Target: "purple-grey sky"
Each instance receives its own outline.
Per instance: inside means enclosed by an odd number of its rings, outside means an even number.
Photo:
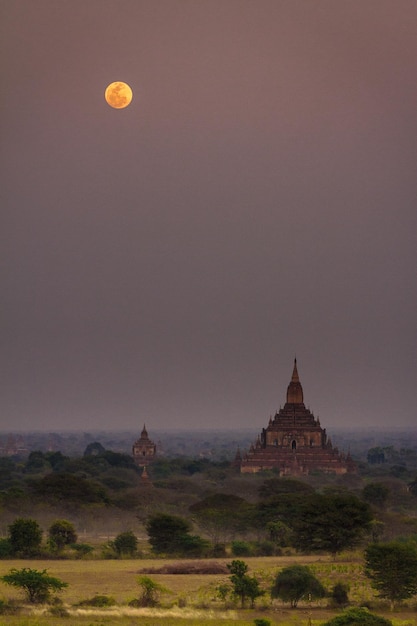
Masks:
[[[326,427],[408,427],[416,425],[417,342],[417,3],[411,0],[7,0],[1,0],[1,177],[1,430],[128,428],[223,428],[252,427],[256,434],[284,401],[295,354],[306,403]],[[116,79],[128,82],[134,91],[134,102],[124,110],[111,109],[104,100],[105,86]]]

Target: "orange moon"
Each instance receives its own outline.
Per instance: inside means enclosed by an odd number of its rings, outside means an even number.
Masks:
[[[126,107],[131,103],[133,96],[132,90],[128,84],[120,81],[116,81],[108,85],[105,91],[105,99],[108,104],[113,108],[122,109]]]

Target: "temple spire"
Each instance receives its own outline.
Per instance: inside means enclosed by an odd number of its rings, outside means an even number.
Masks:
[[[293,372],[292,375],[291,382],[300,383],[299,378],[297,367],[297,360],[295,357],[294,362]]]
[[[288,386],[287,391],[287,403],[292,404],[303,404],[303,392],[301,384],[299,378],[297,367],[297,361],[295,357],[291,381]]]

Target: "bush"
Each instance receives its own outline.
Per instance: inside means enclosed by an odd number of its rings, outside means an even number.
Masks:
[[[236,540],[238,541],[232,541],[231,545],[231,549],[233,556],[250,556],[253,554],[253,550],[251,545],[247,542],[243,541],[240,541]]]
[[[12,568],[8,574],[1,577],[1,580],[6,584],[21,589],[26,594],[27,598],[30,603],[44,603],[50,600],[52,592],[57,592],[68,586],[68,584],[55,577],[49,576],[47,570],[39,571],[35,569],[26,568],[18,569]]]
[[[49,536],[49,542],[52,550],[59,552],[66,546],[73,544],[77,541],[77,536],[73,524],[67,520],[63,519],[58,519],[53,522],[49,528],[48,532]]]
[[[208,541],[197,535],[191,535],[187,533],[182,536],[178,541],[178,554],[190,557],[199,558],[203,558],[208,556],[210,549],[210,545]]]
[[[13,548],[9,538],[0,538],[0,559],[6,559],[13,555]]]
[[[115,606],[116,602],[114,598],[110,596],[97,594],[91,598],[82,601],[78,603],[78,606],[107,607]]]
[[[156,607],[159,603],[159,597],[162,592],[167,591],[163,586],[156,582],[148,576],[142,576],[138,578],[138,583],[141,588],[141,594],[139,598],[131,602],[129,606],[148,607]]]
[[[255,626],[270,626],[271,624],[270,620],[262,618],[255,618],[254,621]]]
[[[393,626],[391,621],[371,613],[366,608],[353,608],[338,616],[323,624],[323,626]]]
[[[271,597],[280,599],[285,602],[289,602],[292,608],[295,608],[300,600],[309,597],[313,599],[325,597],[325,589],[321,583],[307,566],[297,565],[293,565],[285,568],[278,573],[271,590]]]
[[[218,543],[213,545],[210,554],[211,557],[216,558],[221,558],[226,556],[226,548],[224,544],[220,544]]]
[[[133,556],[137,551],[138,541],[136,537],[133,532],[129,530],[121,533],[114,539],[113,545],[119,557],[122,556]]]
[[[19,557],[28,557],[35,556],[39,551],[42,539],[42,531],[37,521],[29,518],[18,518],[8,527],[9,533],[9,540],[12,547],[13,554]]]
[[[89,544],[83,543],[75,543],[77,544],[72,544],[71,543],[70,548],[76,552],[76,558],[80,559],[85,557],[92,553],[94,551],[94,547]]]
[[[347,606],[349,603],[348,593],[350,589],[348,584],[343,583],[339,582],[333,586],[331,593],[331,597],[333,605],[341,607]]]
[[[261,542],[256,543],[255,547],[256,555],[259,556],[271,556],[280,555],[282,551],[274,542],[266,540]]]

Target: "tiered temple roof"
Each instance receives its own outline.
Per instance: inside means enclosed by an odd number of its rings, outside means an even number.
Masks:
[[[132,452],[135,463],[140,467],[144,467],[154,460],[156,453],[156,446],[154,442],[149,438],[145,424],[139,439],[135,441],[132,448]]]
[[[321,427],[320,422],[309,409],[305,408],[303,391],[299,378],[296,358],[295,360],[291,380],[287,389],[286,403],[270,420],[248,452],[234,462],[239,466],[242,473],[254,473],[265,470],[278,469],[281,475],[302,475],[308,474],[313,470],[339,474],[357,471],[349,454],[345,455],[332,446],[331,440],[327,437],[326,430]]]

